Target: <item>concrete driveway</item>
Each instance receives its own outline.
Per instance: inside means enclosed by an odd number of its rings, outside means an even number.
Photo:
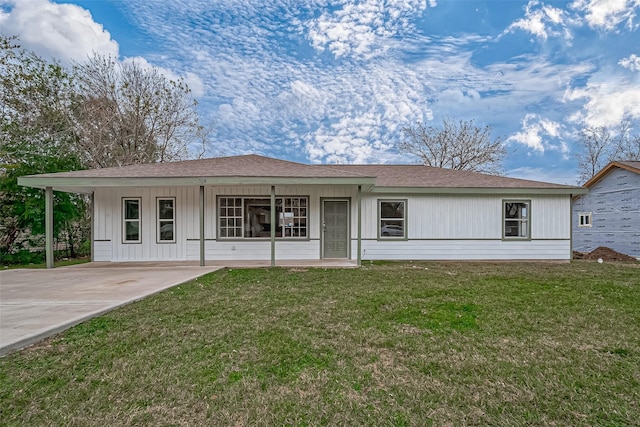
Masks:
[[[90,263],[46,270],[28,269],[4,270],[0,271],[0,356],[27,346],[84,321],[121,306],[219,269],[222,266],[211,266],[201,267],[194,263]]]

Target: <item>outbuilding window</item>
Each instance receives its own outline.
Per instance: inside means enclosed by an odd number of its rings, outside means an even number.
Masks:
[[[581,227],[591,227],[592,225],[592,213],[590,212],[581,212],[580,214],[579,212],[579,217],[578,226]]]
[[[141,243],[141,219],[140,210],[141,198],[123,198],[123,243]]]
[[[308,238],[308,197],[302,196],[294,196],[290,197],[275,197],[275,212],[276,224],[271,224],[271,197],[218,197],[218,222],[219,238],[270,238],[272,228],[275,228],[275,237],[280,238]]]
[[[402,239],[406,238],[406,200],[378,200],[379,234],[379,238],[384,239]]]
[[[157,198],[157,239],[158,243],[175,243],[176,240],[175,235],[175,198]]]
[[[530,201],[519,201],[505,200],[503,203],[503,234],[504,232],[503,238],[508,239],[530,239]]]

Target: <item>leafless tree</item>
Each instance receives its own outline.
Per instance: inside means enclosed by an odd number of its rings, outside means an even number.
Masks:
[[[617,125],[609,127],[602,126],[598,127],[586,127],[581,130],[578,140],[579,149],[577,154],[580,183],[584,183],[591,178],[611,161],[620,160],[625,161],[640,160],[640,135],[632,135],[633,127],[632,122],[628,121],[624,121]]]
[[[491,139],[491,130],[490,126],[480,127],[476,125],[473,120],[461,120],[457,122],[449,118],[443,118],[441,127],[427,126],[422,123],[418,123],[413,127],[407,127],[403,129],[406,139],[399,144],[400,151],[418,156],[424,165],[459,170],[475,171],[492,174],[500,174],[502,162],[506,154],[506,150],[502,141],[498,138],[494,140]]]
[[[199,124],[196,104],[187,85],[182,80],[174,81],[169,79],[154,68],[147,68],[135,61],[119,63],[112,58],[95,55],[86,62],[75,66],[75,73],[79,89],[75,112],[78,140],[83,156],[90,167],[105,167],[141,163],[173,161],[193,157],[193,144],[204,144],[203,129]]]

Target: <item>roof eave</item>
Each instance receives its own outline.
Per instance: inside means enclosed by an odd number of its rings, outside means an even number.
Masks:
[[[477,194],[520,195],[524,194],[541,195],[578,195],[587,193],[589,189],[581,187],[540,188],[528,188],[524,187],[516,188],[494,187],[391,187],[377,186],[372,189],[372,193],[393,193],[416,194],[463,194],[470,195]]]
[[[375,185],[375,178],[367,177],[209,177],[205,176],[199,177],[152,177],[138,178],[116,177],[69,177],[41,176],[35,175],[18,178],[18,185],[43,189],[47,187],[51,187],[57,190],[70,192],[89,193],[95,188],[102,187],[151,187],[217,185],[349,185]]]

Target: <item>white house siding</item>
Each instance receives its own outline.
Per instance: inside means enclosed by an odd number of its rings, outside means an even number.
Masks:
[[[199,203],[199,187],[126,188],[100,188],[95,191],[94,256],[95,261],[147,261],[170,260],[198,260],[200,256]],[[250,196],[270,198],[271,186],[207,186],[205,190],[205,259],[210,260],[270,260],[271,239],[217,240],[217,212],[216,205],[218,196]],[[353,207],[355,202],[356,190],[353,186],[276,186],[276,196],[309,196],[308,221],[309,239],[276,240],[276,259],[320,259],[321,199],[350,199]],[[156,201],[156,197],[176,197],[176,243],[156,243]],[[122,243],[122,198],[141,198],[141,228],[142,244]]]
[[[197,198],[197,190],[186,187],[166,188],[99,188],[94,193],[94,260],[99,261],[146,261],[169,260],[186,260],[186,237],[194,227],[198,228],[198,223],[192,224],[193,196],[195,192]],[[175,197],[175,223],[176,243],[157,243],[156,216],[156,201],[157,197]],[[141,233],[142,243],[123,243],[122,216],[122,198],[141,198]],[[197,199],[196,200],[196,216],[197,214]]]
[[[362,260],[392,259],[397,260],[449,260],[564,259],[569,259],[571,251],[570,236],[570,196],[519,195],[515,196],[485,195],[417,195],[405,196],[394,194],[366,194],[363,204]],[[381,199],[407,199],[407,240],[378,239],[377,202]],[[502,240],[502,202],[506,200],[531,200],[531,241]],[[357,241],[352,233],[352,252],[356,253]]]
[[[605,246],[628,255],[640,258],[640,174],[616,167],[592,186],[588,193],[576,199],[573,205],[573,222],[572,220],[574,250],[582,252],[589,252],[600,246]],[[578,214],[592,212],[592,227],[579,227]]]
[[[498,240],[424,240],[410,239],[406,241],[388,241],[362,240],[362,260],[369,260],[568,260],[570,252],[570,240],[562,240],[502,241]],[[352,247],[355,252],[357,242],[352,239]]]
[[[362,260],[385,259],[568,259],[570,254],[570,196],[534,196],[502,197],[498,195],[414,195],[362,193]],[[95,191],[94,260],[102,261],[198,260],[200,256],[199,203],[199,187],[125,188],[100,188]],[[276,240],[276,259],[320,259],[322,221],[321,216],[321,200],[326,199],[349,199],[351,203],[351,258],[357,258],[357,194],[355,186],[276,186],[276,196],[309,196],[308,239]],[[270,197],[271,186],[206,186],[205,191],[205,256],[207,260],[270,260],[271,239],[257,239],[217,240],[217,213],[216,204],[218,196],[241,196]],[[531,200],[531,241],[502,241],[502,202],[505,198]],[[408,239],[398,241],[378,240],[378,212],[377,203],[379,199],[407,199],[407,227]],[[156,197],[176,197],[176,243],[156,243],[156,201]],[[122,243],[122,200],[125,196],[141,198],[141,244]]]

